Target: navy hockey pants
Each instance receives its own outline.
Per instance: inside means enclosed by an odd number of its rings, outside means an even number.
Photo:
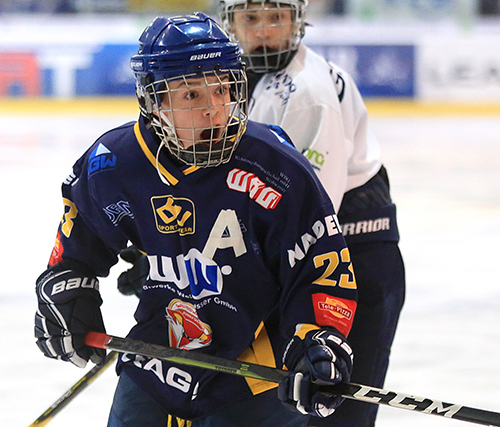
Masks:
[[[352,382],[382,388],[388,367],[390,351],[401,309],[403,305],[405,293],[404,266],[398,246],[396,242],[371,242],[367,243],[350,245],[349,248],[358,286],[358,304],[353,325],[348,340],[353,349],[354,357],[353,373],[351,378]],[[322,419],[311,417],[308,426],[325,427],[374,427],[375,421],[379,405],[346,399],[329,418]]]
[[[131,380],[126,373],[122,372],[119,379],[108,421],[108,427],[236,427],[305,427],[307,422],[307,416],[290,411],[278,400],[276,389],[270,390],[240,402],[235,403],[201,419],[194,420],[191,424],[167,415],[149,396]]]

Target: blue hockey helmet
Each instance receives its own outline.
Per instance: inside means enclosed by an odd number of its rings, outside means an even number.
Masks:
[[[238,44],[230,41],[227,33],[213,20],[203,13],[198,12],[192,15],[169,18],[163,17],[157,17],[152,21],[139,38],[139,51],[131,60],[131,67],[141,84],[146,83],[144,79],[161,80],[204,71],[212,71],[216,69],[241,69],[242,65]]]
[[[230,40],[228,34],[212,19],[203,13],[199,12],[192,15],[179,16],[170,18],[158,17],[152,21],[140,36],[138,53],[131,58],[130,64],[136,79],[136,92],[142,114],[151,122],[162,143],[173,155],[186,164],[204,167],[209,166],[216,166],[229,160],[245,129],[247,118],[247,82],[238,44]],[[223,125],[210,122],[212,126],[196,128],[195,120],[191,120],[193,137],[189,142],[179,136],[179,126],[175,121],[176,107],[172,103],[173,93],[177,90],[172,83],[181,80],[186,82],[183,88],[189,87],[190,79],[202,79],[206,88],[210,87],[218,92],[230,94],[222,106],[227,119]],[[196,114],[197,108],[191,108],[191,114]],[[212,105],[205,105],[206,109]]]

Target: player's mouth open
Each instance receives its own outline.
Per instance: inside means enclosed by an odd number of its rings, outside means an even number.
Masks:
[[[202,131],[201,130],[200,138],[202,143],[208,144],[212,143],[216,143],[220,140],[221,136],[221,129],[219,128],[209,128]]]
[[[277,52],[277,49],[267,45],[262,45],[258,46],[252,50],[252,54],[255,54],[260,55],[273,53]]]

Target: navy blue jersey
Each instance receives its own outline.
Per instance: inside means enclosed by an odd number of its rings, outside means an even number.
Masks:
[[[201,168],[180,165],[165,152],[161,152],[156,162],[158,144],[141,119],[105,133],[80,159],[62,187],[65,209],[49,265],[71,259],[86,265],[96,276],[106,276],[121,250],[130,242],[146,254],[150,264],[150,271],[135,316],[137,323],[128,336],[148,342],[279,367],[286,344],[296,334],[302,336],[309,330],[320,327],[332,327],[348,335],[356,306],[356,287],[349,254],[330,200],[305,158],[287,143],[287,137],[280,128],[250,122],[231,160],[217,167]],[[249,379],[122,354],[117,369],[124,370],[171,414],[189,419],[204,415],[220,407],[276,386]]]

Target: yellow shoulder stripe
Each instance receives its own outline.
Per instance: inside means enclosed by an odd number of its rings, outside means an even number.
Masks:
[[[134,132],[138,142],[147,158],[152,164],[156,169],[156,158],[150,150],[144,140],[140,131],[139,122],[136,122],[134,126]],[[159,170],[162,175],[166,178],[171,185],[176,185],[179,181],[172,175],[159,163]]]

